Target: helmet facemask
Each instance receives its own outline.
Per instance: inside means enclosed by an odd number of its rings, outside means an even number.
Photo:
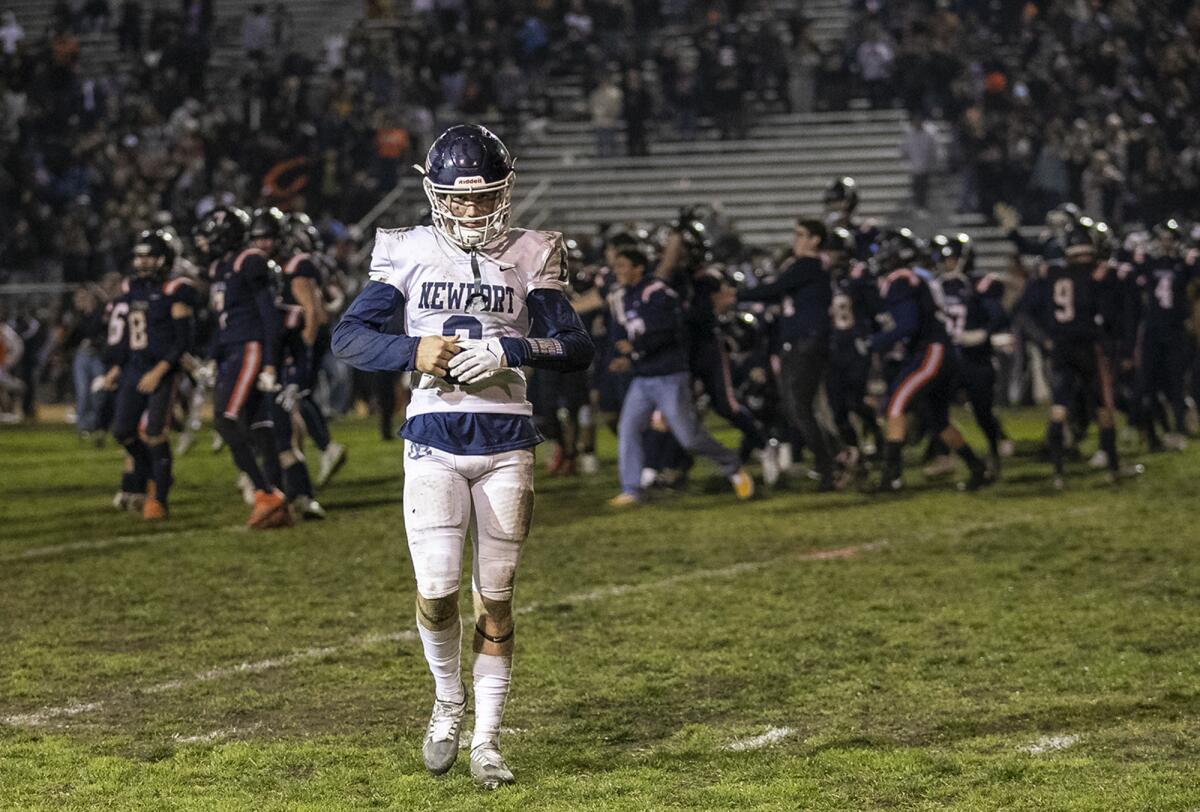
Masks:
[[[433,224],[452,242],[464,250],[471,250],[487,244],[508,232],[512,208],[512,193],[515,183],[515,172],[510,172],[503,180],[485,184],[478,178],[458,178],[454,185],[435,184],[428,176],[424,178],[423,185],[431,210]],[[494,200],[494,205],[488,213],[464,215],[455,214],[452,204],[482,203],[490,197]]]

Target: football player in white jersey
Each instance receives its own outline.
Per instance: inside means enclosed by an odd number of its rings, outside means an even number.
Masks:
[[[423,747],[425,765],[434,775],[448,772],[456,759],[466,697],[460,666],[461,635],[458,594],[465,537],[469,528],[473,539],[472,584],[475,612],[473,681],[475,728],[471,743],[470,770],[477,783],[489,790],[514,780],[497,747],[501,718],[510,683],[514,631],[512,602],[515,571],[533,510],[533,447],[542,439],[533,422],[522,366],[569,371],[587,368],[593,357],[592,341],[566,297],[566,255],[562,234],[508,227],[515,174],[509,152],[495,135],[478,125],[454,125],[431,145],[422,174],[434,225],[377,231],[368,283],[334,330],[332,344],[338,358],[364,371],[411,371],[413,395],[401,433],[405,440],[404,512],[407,537],[417,583],[416,616],[424,652],[435,683],[435,703]],[[389,320],[402,311],[405,324],[403,336],[385,333]]]

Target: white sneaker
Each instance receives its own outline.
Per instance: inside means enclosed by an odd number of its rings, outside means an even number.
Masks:
[[[947,476],[954,473],[957,469],[957,464],[955,458],[949,455],[942,455],[937,457],[923,468],[924,477],[932,479]]]
[[[1013,457],[1016,450],[1016,446],[1014,441],[1010,439],[1002,439],[998,446],[999,456],[1004,459],[1008,459]]]
[[[439,700],[435,700],[423,745],[423,757],[426,768],[434,775],[442,775],[452,767],[458,755],[461,723],[466,711],[466,698],[464,692],[464,700],[459,703]]]
[[[763,482],[769,487],[776,485],[780,478],[782,472],[779,460],[779,444],[771,440],[761,452],[761,463]]]
[[[658,473],[655,469],[649,468],[643,468],[640,477],[640,486],[644,489],[648,488],[654,485],[658,477]]]
[[[326,518],[326,511],[317,500],[307,496],[302,495],[296,497],[292,502],[292,508],[293,514],[300,516],[303,520],[322,520]]]
[[[317,487],[323,487],[344,464],[347,458],[346,446],[337,442],[330,442],[321,456],[316,484]]]
[[[242,494],[244,503],[248,506],[254,507],[255,503],[255,496],[256,490],[249,476],[242,471],[238,476],[236,485]]]
[[[489,741],[480,744],[471,750],[470,761],[470,768],[473,779],[482,789],[493,790],[501,786],[513,784],[515,779],[499,751],[497,743]]]
[[[1166,433],[1163,438],[1163,444],[1168,450],[1175,451],[1184,451],[1187,447],[1187,440],[1183,435],[1176,433]]]
[[[599,473],[600,465],[597,456],[593,453],[585,453],[580,458],[580,470],[586,475],[594,475]]]
[[[1089,466],[1094,469],[1104,469],[1108,467],[1108,455],[1106,451],[1102,449],[1098,449],[1088,462]]]

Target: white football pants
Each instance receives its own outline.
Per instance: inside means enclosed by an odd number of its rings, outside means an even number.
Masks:
[[[464,542],[469,527],[473,540],[473,589],[491,600],[510,600],[522,545],[529,532],[534,503],[533,482],[534,453],[530,448],[490,455],[457,455],[405,440],[405,475],[403,505],[406,532],[419,594],[430,599],[450,595],[460,588]]]

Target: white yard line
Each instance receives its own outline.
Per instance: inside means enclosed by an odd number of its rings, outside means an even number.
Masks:
[[[209,532],[244,532],[247,528],[240,526],[228,526],[217,528],[197,528],[159,533],[136,534],[92,541],[75,542],[41,547],[29,548],[17,553],[0,557],[0,561],[4,563],[52,557],[76,552],[101,550],[124,546],[158,543]]]
[[[590,602],[607,598],[618,597],[636,592],[656,589],[696,580],[734,576],[776,566],[787,561],[816,561],[849,558],[864,552],[874,551],[886,546],[887,542],[881,541],[828,550],[820,550],[784,556],[757,562],[745,562],[720,568],[692,571],[649,582],[613,585],[547,602],[527,604],[516,609],[514,614],[524,614],[566,604]]]
[[[722,746],[722,749],[732,751],[744,751],[755,750],[770,746],[792,735],[796,732],[792,727],[771,727],[764,733],[753,737],[737,740]]]
[[[238,728],[234,727],[215,730],[201,734],[185,736],[177,733],[172,736],[172,741],[181,744],[205,744],[220,741],[253,732],[261,726],[256,724],[245,728]]]
[[[886,546],[887,542],[880,541],[827,550],[820,550],[782,556],[758,562],[745,562],[715,569],[698,570],[639,584],[615,585],[550,601],[525,605],[515,613],[522,614],[568,604],[591,602],[640,591],[657,589],[700,579],[727,577],[772,567],[788,561],[817,561],[845,559]],[[186,689],[206,682],[287,667],[302,662],[321,659],[342,652],[369,647],[383,642],[412,641],[419,638],[413,629],[395,632],[372,634],[348,639],[336,645],[308,648],[277,657],[227,666],[218,666],[189,676],[139,689],[134,692],[154,695]],[[39,727],[47,724],[50,720],[66,716],[74,716],[101,709],[105,703],[99,701],[84,703],[75,702],[65,706],[47,707],[34,712],[0,717],[0,722],[14,727]]]
[[[1068,734],[1067,735],[1045,736],[1031,744],[1021,748],[1025,752],[1033,755],[1037,755],[1052,751],[1066,749],[1078,743],[1080,739],[1080,735]]]

